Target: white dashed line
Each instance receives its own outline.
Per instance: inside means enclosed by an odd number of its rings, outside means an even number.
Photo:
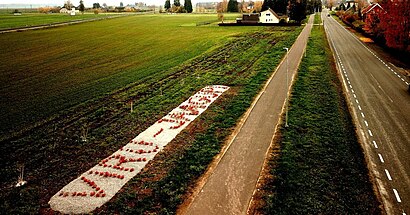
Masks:
[[[384,163],[384,160],[381,154],[379,153],[378,155],[381,162]]]
[[[399,202],[401,202],[401,199],[397,190],[395,189],[393,189],[393,191],[395,195],[397,202],[401,203]]]
[[[365,117],[365,116],[363,112],[361,112],[361,115],[364,119]]]
[[[375,142],[377,141],[373,141],[374,146],[377,150],[378,146],[377,143]]]
[[[388,180],[392,181],[392,178],[388,170],[386,168],[385,170],[386,175],[388,179]]]
[[[368,123],[365,119],[364,122],[366,126],[367,127],[368,127]]]
[[[362,110],[360,105],[358,105],[358,109],[361,111]]]
[[[350,88],[353,89],[352,85],[349,85]]]
[[[358,97],[354,94],[353,93],[354,98],[356,98]]]
[[[368,132],[371,137],[373,137],[373,135],[370,129],[369,128]]]

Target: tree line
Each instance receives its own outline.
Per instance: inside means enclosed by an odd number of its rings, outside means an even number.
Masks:
[[[322,5],[321,0],[264,0],[262,5],[260,6],[258,1],[254,2],[253,1],[245,2],[242,0],[240,4],[237,0],[230,0],[227,3],[227,0],[223,0],[222,2],[218,4],[217,9],[218,12],[238,12],[257,13],[269,9],[269,8],[279,15],[287,15],[291,20],[295,20],[296,22],[300,22],[305,19],[307,14],[321,11]]]
[[[174,4],[173,2],[172,6],[170,0],[166,0],[165,3],[164,7],[167,12],[180,13],[192,13],[193,9],[191,0],[184,0],[184,5],[181,5],[180,0],[174,0]]]

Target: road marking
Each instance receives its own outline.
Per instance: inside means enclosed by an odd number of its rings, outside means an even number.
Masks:
[[[357,98],[355,94],[353,94],[354,98]]]
[[[365,113],[361,112],[361,116],[364,118],[365,118],[364,114]]]
[[[366,126],[367,127],[368,127],[368,123],[365,119],[364,122]]]
[[[351,92],[352,90],[352,93],[356,93],[355,92],[352,88]]]
[[[349,85],[350,88],[353,89],[352,85]]]
[[[386,175],[388,179],[388,180],[392,181],[392,178],[388,170],[386,168],[385,170]]]
[[[373,137],[373,135],[370,129],[369,128],[368,132],[371,137]]]
[[[401,202],[401,199],[397,190],[395,189],[393,189],[393,191],[395,195],[397,202],[401,203],[399,202]]]
[[[362,110],[360,105],[358,105],[358,109],[361,111]]]
[[[400,79],[404,82],[406,81],[402,78]]]
[[[384,163],[384,160],[381,154],[379,152],[378,154],[379,158],[382,163]]]
[[[377,149],[378,147],[377,143],[375,143],[377,142],[373,140],[374,147]]]

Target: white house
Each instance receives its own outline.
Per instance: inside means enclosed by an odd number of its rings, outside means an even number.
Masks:
[[[59,12],[62,13],[69,13],[69,12],[66,8],[62,8],[62,10],[61,8]]]
[[[277,14],[271,9],[269,8],[270,9],[260,12],[259,22],[262,23],[279,23],[281,19],[283,19],[287,22],[288,21],[288,17],[287,16],[283,16],[281,17]]]

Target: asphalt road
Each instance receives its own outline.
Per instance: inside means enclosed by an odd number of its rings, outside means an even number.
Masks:
[[[253,107],[242,127],[235,137],[224,155],[209,177],[202,189],[183,213],[199,215],[202,214],[233,214],[237,215],[246,213],[260,173],[267,152],[270,145],[284,105],[291,83],[292,78],[296,71],[301,60],[312,25],[312,16],[309,23],[304,29],[292,47],[289,52],[289,63],[288,86],[287,83],[287,73],[286,60],[283,61],[261,93],[259,98]]]
[[[355,36],[331,17],[326,16],[327,12],[323,11],[322,17],[328,38],[336,59],[338,69],[343,79],[344,86],[351,106],[353,110],[353,116],[363,144],[364,152],[368,160],[371,172],[375,178],[376,184],[379,189],[387,214],[401,214],[410,213],[410,94],[407,90],[409,82],[399,71],[400,70],[386,60],[382,59]]]

